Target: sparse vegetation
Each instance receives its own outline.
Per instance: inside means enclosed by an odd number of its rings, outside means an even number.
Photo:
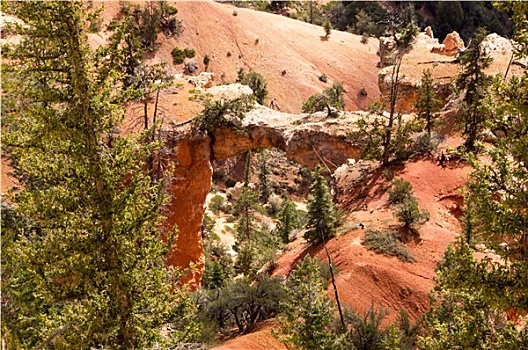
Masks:
[[[173,64],[181,64],[184,62],[185,58],[192,58],[196,55],[194,49],[186,48],[182,50],[176,47],[171,51],[171,55],[173,59]]]
[[[265,100],[268,94],[267,87],[267,83],[264,77],[260,74],[255,72],[251,72],[245,73],[242,67],[238,72],[238,76],[236,82],[249,86],[253,91],[253,95],[255,96],[256,100],[259,104],[263,105],[265,104]]]
[[[390,203],[395,204],[399,204],[409,199],[414,199],[414,196],[412,186],[409,182],[403,179],[395,179],[392,181],[393,185],[388,191],[388,198]]]
[[[399,221],[403,224],[403,228],[416,235],[418,227],[422,225],[429,220],[429,213],[425,210],[420,210],[418,204],[414,198],[407,198],[401,203],[396,207],[395,214]]]
[[[367,90],[364,87],[362,88],[361,88],[359,92],[360,96],[361,96],[365,97],[369,95],[368,94]]]
[[[205,55],[203,59],[203,63],[205,68],[205,71],[207,71],[210,63],[210,59],[209,55]]]
[[[368,36],[364,35],[362,35],[360,41],[363,44],[368,44],[369,38]]]
[[[210,210],[216,215],[220,215],[220,211],[225,211],[225,198],[220,195],[216,195],[211,198],[209,206]]]
[[[415,260],[411,253],[399,242],[397,232],[390,230],[374,230],[369,229],[365,233],[362,243],[367,249],[372,250],[379,254],[396,257],[403,262],[414,262]]]
[[[331,87],[324,90],[322,94],[314,94],[302,105],[302,109],[303,113],[314,113],[320,111],[327,110],[327,116],[330,117],[334,115],[332,108],[340,110],[344,109],[345,105],[344,98],[344,91],[342,83],[334,83]]]
[[[429,214],[427,211],[419,209],[411,184],[407,181],[402,179],[394,179],[393,181],[394,187],[388,190],[389,196],[389,202],[397,205],[396,207],[395,214],[399,221],[403,224],[403,228],[408,231],[415,234],[417,233],[417,228],[426,222],[429,218]]]
[[[327,20],[324,24],[323,28],[324,28],[325,33],[325,37],[328,38],[330,36],[332,28],[332,26],[331,22]]]
[[[184,52],[185,57],[190,58],[196,57],[195,56],[195,50],[190,48],[186,48],[185,47]]]

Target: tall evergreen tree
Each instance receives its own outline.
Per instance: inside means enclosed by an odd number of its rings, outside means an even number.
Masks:
[[[270,170],[268,165],[269,157],[267,150],[262,150],[257,157],[258,174],[259,184],[260,199],[263,204],[268,203],[269,198],[273,192],[271,180],[270,182],[269,178]]]
[[[418,88],[418,96],[415,105],[417,112],[417,117],[426,123],[425,127],[427,131],[429,138],[431,137],[432,128],[434,127],[438,118],[439,118],[440,102],[437,97],[432,76],[429,69],[422,74],[421,84]]]
[[[175,274],[165,267],[165,256],[174,241],[174,235],[168,232],[164,244],[157,229],[162,218],[159,211],[165,200],[162,183],[154,185],[145,171],[145,158],[159,145],[138,142],[138,138],[118,136],[114,134],[123,119],[121,73],[103,63],[103,49],[95,53],[90,51],[85,30],[88,19],[83,3],[74,1],[62,2],[2,2],[2,11],[21,20],[22,24],[14,24],[12,30],[21,36],[21,43],[4,48],[5,95],[12,112],[3,117],[4,149],[21,187],[11,194],[12,220],[3,221],[3,299],[2,328],[7,344],[14,348],[88,349],[93,348],[121,349],[144,348],[160,342],[161,326],[173,318],[183,321],[189,305],[184,294],[173,286]],[[189,338],[197,327],[189,327],[173,334]]]
[[[280,210],[277,216],[279,222],[277,226],[277,229],[282,239],[283,243],[289,243],[289,236],[291,232],[299,227],[299,222],[298,213],[294,202],[289,198],[287,198],[282,202]]]
[[[465,145],[466,149],[471,152],[476,151],[476,143],[479,135],[485,127],[487,114],[484,103],[488,88],[491,84],[491,78],[483,72],[490,65],[492,60],[486,52],[481,47],[486,35],[485,29],[480,28],[476,33],[472,40],[470,46],[458,57],[462,66],[462,70],[457,79],[456,84],[459,89],[465,90],[465,93],[460,113],[461,122],[463,126],[463,133],[466,138]]]
[[[499,120],[507,133],[489,153],[490,161],[483,164],[473,164],[476,168],[470,179],[463,238],[446,252],[444,260],[439,266],[436,299],[426,317],[425,328],[419,344],[423,349],[454,348],[491,349],[525,349],[528,345],[528,332],[515,326],[516,314],[523,314],[528,308],[528,265],[526,257],[528,253],[528,172],[526,166],[528,162],[528,71],[519,78],[512,78],[508,81],[497,81],[494,92],[493,103],[494,120]],[[498,4],[501,8],[511,10],[516,23],[514,36],[518,44],[516,55],[521,58],[528,56],[528,20],[526,16],[528,4],[520,2]],[[478,238],[487,246],[494,249],[501,259],[497,260],[485,259],[479,262],[475,261],[473,248],[469,245]],[[506,319],[505,314],[510,315],[510,320]]]
[[[238,253],[236,263],[239,271],[246,275],[253,275],[259,267],[255,263],[257,252],[256,252],[258,241],[258,234],[259,229],[255,217],[255,212],[258,201],[258,193],[251,189],[250,184],[251,167],[252,151],[246,152],[246,163],[243,188],[235,204],[235,211],[239,213],[240,217],[236,227],[236,244],[235,249]]]
[[[308,255],[297,266],[290,275],[285,287],[286,297],[281,306],[283,313],[278,319],[280,327],[277,337],[282,341],[296,349],[343,349],[350,348],[346,335],[338,333],[331,329],[332,322],[335,318],[335,309],[330,299],[324,293],[324,289],[317,261]]]
[[[335,223],[336,225],[335,208],[328,187],[326,180],[321,172],[321,168],[317,168],[314,174],[314,180],[310,188],[310,192],[307,205],[308,211],[308,221],[306,226],[308,230],[305,232],[303,237],[309,242],[316,243],[320,242],[334,236],[336,232]]]

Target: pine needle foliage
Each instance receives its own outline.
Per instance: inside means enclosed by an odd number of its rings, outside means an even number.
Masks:
[[[123,137],[114,133],[124,116],[121,73],[114,69],[102,69],[101,51],[93,53],[87,45],[86,24],[89,19],[82,2],[47,2],[2,2],[2,11],[21,20],[23,24],[12,24],[10,30],[22,36],[19,44],[4,47],[6,80],[4,87],[6,99],[12,108],[3,119],[3,141],[8,160],[21,187],[10,195],[11,207],[15,214],[3,226],[3,302],[2,327],[6,343],[13,348],[84,349],[95,348],[118,349],[147,348],[161,342],[160,327],[173,319],[184,320],[191,306],[179,289],[172,288],[177,274],[165,267],[165,255],[172,247],[175,234],[168,232],[164,243],[157,228],[163,218],[158,214],[164,202],[163,181],[154,183],[146,172],[146,160],[160,145],[156,143],[144,143],[145,137]],[[197,328],[188,323],[184,331],[173,333],[188,339]]]
[[[471,45],[460,55],[459,59],[462,66],[462,70],[456,80],[457,88],[465,91],[460,113],[460,121],[463,127],[463,134],[466,138],[464,145],[468,151],[475,152],[479,135],[485,129],[488,112],[485,108],[485,97],[491,84],[491,78],[483,71],[490,66],[492,60],[482,47],[482,43],[486,37],[486,29],[480,28],[476,33],[472,40]]]
[[[335,236],[336,232],[336,212],[326,180],[322,174],[322,169],[318,166],[313,175],[314,180],[310,188],[310,192],[307,205],[308,211],[307,215],[308,219],[306,227],[307,229],[303,236],[308,242],[317,244],[317,243]]]
[[[299,219],[299,215],[296,208],[295,203],[291,199],[287,198],[282,202],[280,210],[277,216],[279,222],[277,228],[283,243],[289,243],[289,236],[292,231],[299,228],[300,224]]]
[[[439,111],[441,107],[441,103],[437,96],[432,76],[429,70],[428,70],[423,73],[420,86],[418,88],[417,94],[418,94],[415,106],[417,110],[417,117],[425,122],[425,128],[430,138],[432,130],[435,125],[436,125],[437,121],[440,116]]]
[[[285,287],[286,297],[281,304],[282,314],[278,319],[281,328],[275,335],[293,349],[346,349],[347,341],[345,335],[338,335],[331,326],[335,316],[335,308],[331,300],[324,293],[324,287],[317,260],[307,255],[291,273]]]

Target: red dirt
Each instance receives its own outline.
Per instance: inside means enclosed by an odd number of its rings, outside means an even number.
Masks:
[[[421,209],[426,209],[431,215],[430,220],[419,229],[420,238],[405,245],[417,261],[413,263],[404,263],[393,257],[386,257],[367,250],[361,243],[365,230],[355,229],[341,234],[326,243],[334,265],[337,270],[336,283],[342,304],[348,304],[361,313],[372,305],[391,310],[385,321],[385,325],[395,320],[400,309],[406,310],[412,320],[416,320],[428,307],[428,294],[434,286],[435,268],[437,264],[443,257],[444,252],[461,230],[457,217],[461,198],[457,191],[463,188],[471,169],[466,163],[450,164],[444,169],[436,163],[425,159],[408,163],[403,167],[392,168],[396,178],[403,178],[411,183]],[[345,226],[361,222],[368,228],[385,228],[397,226],[397,222],[387,201],[388,197],[386,191],[391,184],[382,174],[370,184],[370,190],[362,210],[349,212]],[[299,260],[308,254],[326,262],[327,258],[322,245],[310,246],[301,239],[297,239],[288,246],[285,253],[278,259],[274,275],[287,276]],[[216,349],[260,349],[259,344],[266,341],[276,341],[270,333],[271,326],[264,326],[253,338],[252,334],[231,340]],[[449,138],[447,144],[454,146],[460,143],[460,139]],[[326,289],[329,296],[334,299],[334,292],[331,285]],[[349,207],[357,206],[356,203],[349,203]]]
[[[271,333],[271,329],[276,328],[277,324],[275,320],[271,319],[263,322],[257,326],[257,329],[252,332],[252,333],[235,338],[228,341],[223,344],[211,349],[220,350],[249,350],[247,349],[256,350],[286,350],[287,348],[284,344],[275,338]]]
[[[268,82],[269,98],[274,98],[283,111],[295,113],[300,112],[302,103],[311,95],[331,86],[333,81],[344,82],[347,110],[365,109],[380,96],[377,83],[378,39],[372,39],[366,44],[360,44],[361,36],[343,32],[333,31],[328,40],[323,40],[324,31],[321,27],[273,14],[235,7],[230,5],[208,1],[171,2],[178,10],[177,17],[182,20],[186,31],[177,39],[171,38],[167,39],[159,35],[160,48],[150,62],[169,61],[169,70],[174,73],[182,73],[183,65],[173,66],[170,53],[174,47],[195,49],[197,62],[203,72],[203,57],[208,54],[211,60],[208,71],[215,73],[217,83],[224,81],[234,82],[239,68],[256,71],[262,74]],[[119,11],[119,2],[105,3],[104,19],[107,24]],[[323,73],[329,78],[327,84],[318,80]],[[358,93],[364,87],[368,95],[364,97]]]
[[[329,241],[327,245],[334,264],[338,271],[336,282],[341,300],[362,312],[372,304],[393,310],[388,320],[396,316],[398,310],[403,309],[414,319],[418,318],[428,307],[427,295],[434,285],[434,269],[443,256],[444,251],[460,230],[458,219],[451,213],[458,196],[458,190],[462,188],[471,169],[466,165],[442,168],[431,161],[421,160],[409,163],[401,170],[393,169],[397,177],[411,182],[421,209],[426,209],[432,217],[420,230],[420,241],[408,242],[406,246],[416,259],[416,263],[404,263],[395,258],[378,255],[368,250],[360,244],[365,231],[358,229],[347,232]],[[387,201],[386,190],[390,185],[384,176],[380,176],[371,187],[365,210],[351,212],[345,225],[362,222],[367,228],[386,228],[398,224]],[[307,253],[314,255],[325,262],[327,258],[322,246],[309,247],[300,240],[293,242],[286,253],[280,257],[274,274],[287,275],[295,265],[297,261]],[[333,290],[329,289],[328,293],[333,297]]]

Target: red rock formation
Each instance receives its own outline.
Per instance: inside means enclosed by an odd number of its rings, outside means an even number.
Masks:
[[[258,107],[249,113],[237,133],[230,129],[218,129],[215,133],[215,144],[211,146],[211,139],[202,133],[188,129],[172,136],[166,136],[168,146],[172,151],[169,156],[169,161],[173,166],[172,179],[166,189],[171,197],[164,210],[164,214],[167,218],[163,228],[167,231],[177,225],[179,233],[174,250],[168,255],[167,264],[183,268],[186,273],[181,281],[193,289],[199,286],[204,269],[203,247],[200,227],[203,219],[205,199],[210,190],[212,175],[211,160],[216,159],[225,159],[245,152],[251,149],[266,148],[277,148],[285,151],[288,159],[310,167],[320,164],[322,159],[331,164],[340,165],[350,158],[357,159],[361,148],[350,142],[346,136],[359,114],[349,113],[341,119],[326,120],[323,113],[309,117],[284,114],[262,107]]]
[[[177,225],[179,232],[175,247],[167,258],[167,263],[172,266],[176,266],[185,269],[191,267],[185,274],[182,280],[183,283],[188,283],[190,288],[194,289],[199,285],[204,269],[203,247],[200,227],[203,219],[205,199],[210,190],[212,171],[210,160],[210,140],[205,137],[198,137],[190,133],[188,137],[178,140],[169,140],[173,145],[173,155],[171,160],[174,166],[171,181],[167,187],[167,191],[171,197],[169,203],[165,206],[163,214],[167,217],[163,228],[168,231]]]
[[[429,70],[432,75],[438,97],[445,103],[448,99],[452,91],[453,79],[459,74],[460,66],[455,57],[464,48],[464,44],[457,32],[450,33],[440,46],[438,39],[434,39],[424,33],[419,33],[410,50],[403,56],[399,79],[398,98],[396,106],[396,113],[411,113],[416,111],[413,105],[417,97],[416,92],[421,80],[422,74],[425,70]],[[506,72],[511,57],[512,49],[511,43],[506,39],[498,37],[495,33],[487,37],[483,44],[483,48],[488,52],[493,60],[486,73],[492,75]],[[388,104],[392,79],[392,66],[382,68],[378,75],[378,83],[383,100]],[[509,70],[509,74],[514,75],[522,74],[520,67],[512,66]],[[380,52],[387,49],[387,40],[383,41],[380,38]],[[384,53],[389,58],[390,52]]]

